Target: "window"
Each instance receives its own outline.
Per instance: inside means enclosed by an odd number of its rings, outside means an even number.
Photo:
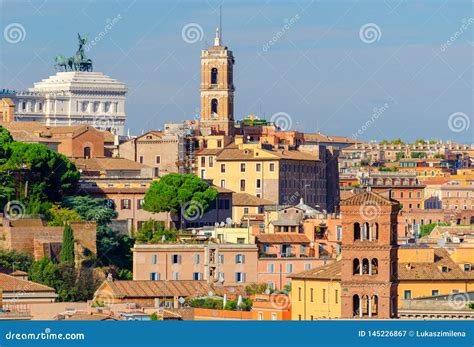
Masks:
[[[271,263],[267,265],[267,272],[270,273],[274,273],[274,265],[275,264]]]
[[[257,179],[256,182],[256,186],[257,190],[259,188],[261,188],[261,179]]]
[[[436,296],[440,293],[439,292],[438,290],[432,290],[432,296]]]
[[[223,188],[225,188],[225,181],[223,178],[220,182],[220,186]]]
[[[260,172],[261,170],[261,165],[262,164],[258,163],[256,165],[256,172]]]
[[[212,68],[211,71],[211,84],[217,84],[218,82],[218,69],[216,68]]]
[[[244,214],[248,214],[249,212],[249,211],[248,207],[244,207]]]
[[[337,226],[336,231],[336,237],[337,241],[341,241],[342,239],[342,226]]]
[[[471,271],[471,264],[464,264],[464,271]]]
[[[173,280],[179,280],[179,273],[177,272],[173,272],[172,275]]]
[[[202,274],[199,272],[194,272],[193,275],[193,280],[201,280],[202,278]]]
[[[224,283],[224,272],[219,272],[218,275],[218,281],[222,283],[223,281]]]
[[[314,302],[314,290],[312,287],[310,290],[310,301],[313,302]]]
[[[206,166],[206,157],[202,156],[201,159],[201,166],[204,167]]]
[[[305,265],[304,263],[304,270],[310,270],[311,268],[311,264],[310,263],[306,263]]]
[[[240,170],[241,172],[245,172],[246,170],[246,164],[245,163],[241,163],[240,166]]]
[[[160,274],[159,274],[155,272],[151,272],[150,275],[150,280],[155,281],[160,280]]]
[[[277,314],[276,313],[272,313],[272,320],[276,321],[277,319]]]
[[[216,99],[212,99],[211,102],[211,114],[217,114],[218,110],[218,100]]]
[[[240,191],[245,191],[245,179],[241,179],[243,180],[240,180]]]
[[[258,312],[258,320],[261,320],[259,321],[263,320],[263,312]]]
[[[326,303],[326,289],[323,289],[322,292],[322,302],[325,303]]]
[[[241,254],[237,254],[236,257],[236,261],[235,259],[236,264],[244,264],[245,262],[245,256]]]
[[[237,238],[237,244],[244,244],[245,242],[245,238]]]
[[[335,303],[338,304],[339,298],[338,294],[338,290],[335,290]]]
[[[209,167],[213,167],[213,159],[215,159],[211,156],[208,157]]]
[[[225,173],[226,171],[226,169],[225,164],[221,164],[221,173]]]
[[[154,168],[154,177],[159,177],[159,168]]]
[[[157,255],[155,254],[153,255],[152,256],[152,264],[157,264]]]
[[[121,202],[121,209],[123,209],[127,210],[131,208],[131,200],[129,199],[122,199]]]
[[[200,255],[198,254],[197,253],[194,257],[194,264],[200,264]]]
[[[175,254],[174,253],[171,257],[171,263],[174,264],[180,264],[181,262],[181,255]]]
[[[404,293],[404,299],[406,300],[410,300],[411,298],[411,290],[405,290]]]
[[[235,279],[237,283],[244,283],[245,281],[245,273],[241,272],[236,272],[236,274]]]
[[[221,254],[218,256],[218,260],[219,264],[224,264],[224,256],[225,255]]]
[[[269,171],[272,172],[275,170],[275,164],[274,163],[270,163],[269,167]]]
[[[217,143],[217,147],[220,148],[222,147],[222,140],[218,140]]]
[[[139,210],[143,209],[144,203],[144,199],[137,199],[137,209]]]
[[[161,162],[161,156],[156,156],[155,158],[155,162],[156,164],[160,164]]]
[[[89,147],[84,147],[83,156],[85,158],[91,158],[91,148]]]
[[[144,162],[144,156],[139,156],[139,163],[143,164]]]
[[[300,286],[298,289],[298,301],[301,301],[302,299],[302,295],[301,297],[302,290]]]
[[[286,264],[286,272],[288,273],[292,273],[293,271],[293,265],[291,264]]]

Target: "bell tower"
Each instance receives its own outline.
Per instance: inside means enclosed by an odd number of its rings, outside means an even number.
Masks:
[[[207,50],[203,50],[201,56],[201,85],[200,89],[201,103],[201,114],[200,123],[201,135],[228,135],[232,136],[234,133],[234,96],[233,73],[233,68],[235,61],[232,53],[227,47],[222,44],[220,28],[217,28],[213,46],[209,47]]]
[[[397,223],[397,217],[399,210],[399,203],[390,198],[367,191],[341,201],[341,209],[343,233],[342,240],[342,269],[341,276],[342,298],[342,318],[369,318],[388,319],[397,317],[398,268]]]

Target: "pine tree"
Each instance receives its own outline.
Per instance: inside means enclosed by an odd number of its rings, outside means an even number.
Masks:
[[[69,224],[66,224],[65,229],[64,227],[63,235],[62,246],[60,254],[60,262],[63,263],[74,263],[74,242],[73,231]]]

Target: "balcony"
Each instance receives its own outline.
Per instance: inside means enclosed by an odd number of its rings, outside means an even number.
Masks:
[[[280,256],[282,258],[292,258],[296,257],[296,254],[290,253],[281,253]]]

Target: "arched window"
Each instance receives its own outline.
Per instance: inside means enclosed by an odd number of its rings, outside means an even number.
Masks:
[[[357,259],[353,259],[353,275],[357,275],[360,274],[360,263],[359,259],[355,258]]]
[[[84,154],[84,158],[90,158],[91,156],[91,148],[89,147],[84,147],[83,154]]]
[[[375,294],[372,298],[371,302],[372,308],[371,312],[372,316],[377,316],[378,314],[378,296],[376,295]]]
[[[354,222],[354,240],[360,240],[361,236],[360,224],[356,222],[355,224]]]
[[[363,295],[361,301],[361,305],[362,315],[360,316],[365,316],[369,315],[369,303],[370,305],[369,296],[367,295]]]
[[[372,240],[378,240],[379,234],[379,224],[377,223],[375,223],[375,229],[372,235]]]
[[[218,69],[216,68],[212,68],[211,71],[211,84],[218,84]]]
[[[212,99],[211,102],[211,113],[213,114],[217,114],[218,108],[218,100],[216,99]]]
[[[366,258],[365,257],[362,261],[362,274],[364,275],[369,274],[369,260]]]
[[[370,226],[368,222],[367,222],[363,224],[363,231],[362,240],[370,240]]]
[[[353,295],[353,316],[355,317],[359,317],[360,315],[360,299],[358,295]]]
[[[377,275],[378,273],[378,260],[377,258],[373,258],[371,261],[371,275]]]

